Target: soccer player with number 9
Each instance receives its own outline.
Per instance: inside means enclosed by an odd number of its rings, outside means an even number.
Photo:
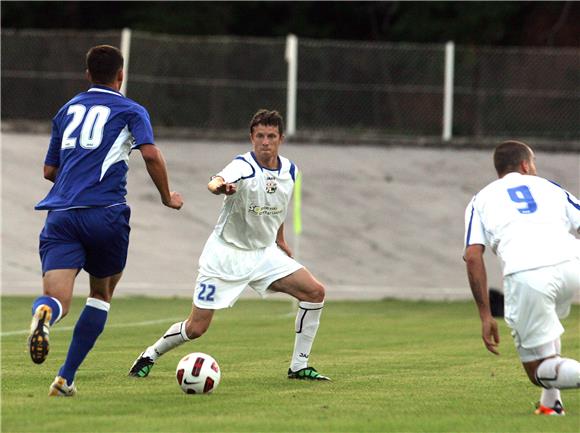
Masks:
[[[498,355],[499,334],[497,325],[490,312],[486,272],[483,257],[486,246],[499,256],[503,269],[505,300],[505,321],[511,329],[516,348],[526,373],[533,384],[544,388],[535,413],[539,415],[564,415],[560,389],[580,388],[580,364],[575,360],[562,357],[560,336],[565,331],[560,320],[569,314],[573,295],[580,290],[580,240],[575,237],[580,231],[580,204],[574,196],[556,184],[536,175],[535,157],[531,148],[523,142],[507,141],[497,146],[494,153],[494,164],[499,178],[476,194],[466,209],[465,218],[466,233],[464,254],[470,286],[481,318],[483,343],[490,352]]]
[[[33,301],[30,334],[28,339],[30,355],[34,363],[44,363],[49,351],[49,329],[69,312],[76,275],[83,269],[90,274],[90,293],[85,306],[76,324],[66,359],[49,390],[49,396],[73,396],[76,392],[74,378],[77,370],[103,330],[107,317],[114,288],[120,279],[126,263],[129,238],[130,209],[125,200],[129,153],[134,149],[139,149],[144,159],[147,169],[159,192],[163,205],[179,210],[183,203],[180,193],[170,191],[167,171],[163,155],[154,144],[153,132],[148,113],[142,106],[119,93],[123,79],[123,56],[116,47],[101,45],[89,49],[86,59],[88,80],[92,85],[88,90],[77,95],[64,105],[53,118],[51,138],[44,166],[44,177],[55,184],[47,195],[35,208],[48,211],[39,246],[42,265],[44,294]]]

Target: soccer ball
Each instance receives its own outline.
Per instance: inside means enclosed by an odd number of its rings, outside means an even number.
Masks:
[[[211,393],[218,385],[220,381],[221,373],[218,363],[213,357],[204,353],[195,352],[185,356],[179,361],[176,371],[176,378],[179,385],[184,392],[188,394],[198,394]]]

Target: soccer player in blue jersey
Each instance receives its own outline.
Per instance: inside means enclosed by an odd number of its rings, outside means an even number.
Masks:
[[[47,195],[35,208],[48,211],[39,246],[43,277],[43,295],[34,300],[32,307],[32,321],[28,340],[31,359],[37,364],[44,363],[49,351],[49,329],[69,312],[76,275],[83,269],[90,274],[90,293],[85,306],[76,324],[66,359],[49,390],[49,396],[72,396],[76,394],[74,379],[76,372],[104,328],[115,286],[119,281],[126,263],[130,228],[130,209],[125,200],[129,153],[135,148],[141,152],[149,174],[158,189],[163,205],[179,210],[183,204],[181,194],[170,191],[166,166],[162,153],[154,144],[153,132],[148,112],[140,105],[119,93],[123,78],[123,56],[117,48],[101,44],[90,49],[86,55],[87,77],[91,85],[88,91],[78,94],[63,106],[53,119],[51,139],[44,166],[44,177],[55,184]]]

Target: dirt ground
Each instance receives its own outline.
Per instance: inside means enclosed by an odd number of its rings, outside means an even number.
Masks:
[[[470,150],[418,148],[312,145],[289,143],[282,146],[281,153],[294,161],[303,172],[303,232],[298,244],[294,236],[291,211],[286,222],[286,237],[296,250],[298,258],[327,287],[328,299],[377,299],[388,297],[411,299],[468,299],[470,295],[462,259],[465,208],[473,194],[495,178],[490,150]],[[211,195],[206,188],[208,178],[228,163],[234,156],[249,150],[249,142],[227,143],[159,140],[157,144],[165,155],[169,169],[171,188],[184,194],[185,206],[180,212],[163,207],[138,151],[131,155],[127,197],[132,209],[130,250],[125,274],[117,289],[117,295],[191,296],[201,250],[216,221],[222,198]],[[2,294],[37,294],[41,292],[41,276],[38,252],[38,236],[46,214],[32,210],[52,185],[42,178],[42,167],[48,141],[48,135],[2,133]],[[576,196],[580,195],[580,155],[569,153],[547,153],[537,152],[538,173],[560,184]],[[500,271],[495,256],[486,252],[491,287],[501,287]],[[84,273],[79,277],[76,295],[87,295],[87,279]],[[248,288],[245,296],[254,296]]]

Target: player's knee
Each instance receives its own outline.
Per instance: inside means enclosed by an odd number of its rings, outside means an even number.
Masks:
[[[526,362],[522,364],[527,375],[527,376],[531,383],[537,386],[543,386],[538,382],[537,377],[537,370],[542,361],[543,360],[538,360],[536,361]]]
[[[310,293],[310,298],[311,296],[310,302],[314,302],[319,303],[324,301],[325,297],[325,289],[324,285],[318,282],[316,282],[316,283],[312,288],[311,292]]]

